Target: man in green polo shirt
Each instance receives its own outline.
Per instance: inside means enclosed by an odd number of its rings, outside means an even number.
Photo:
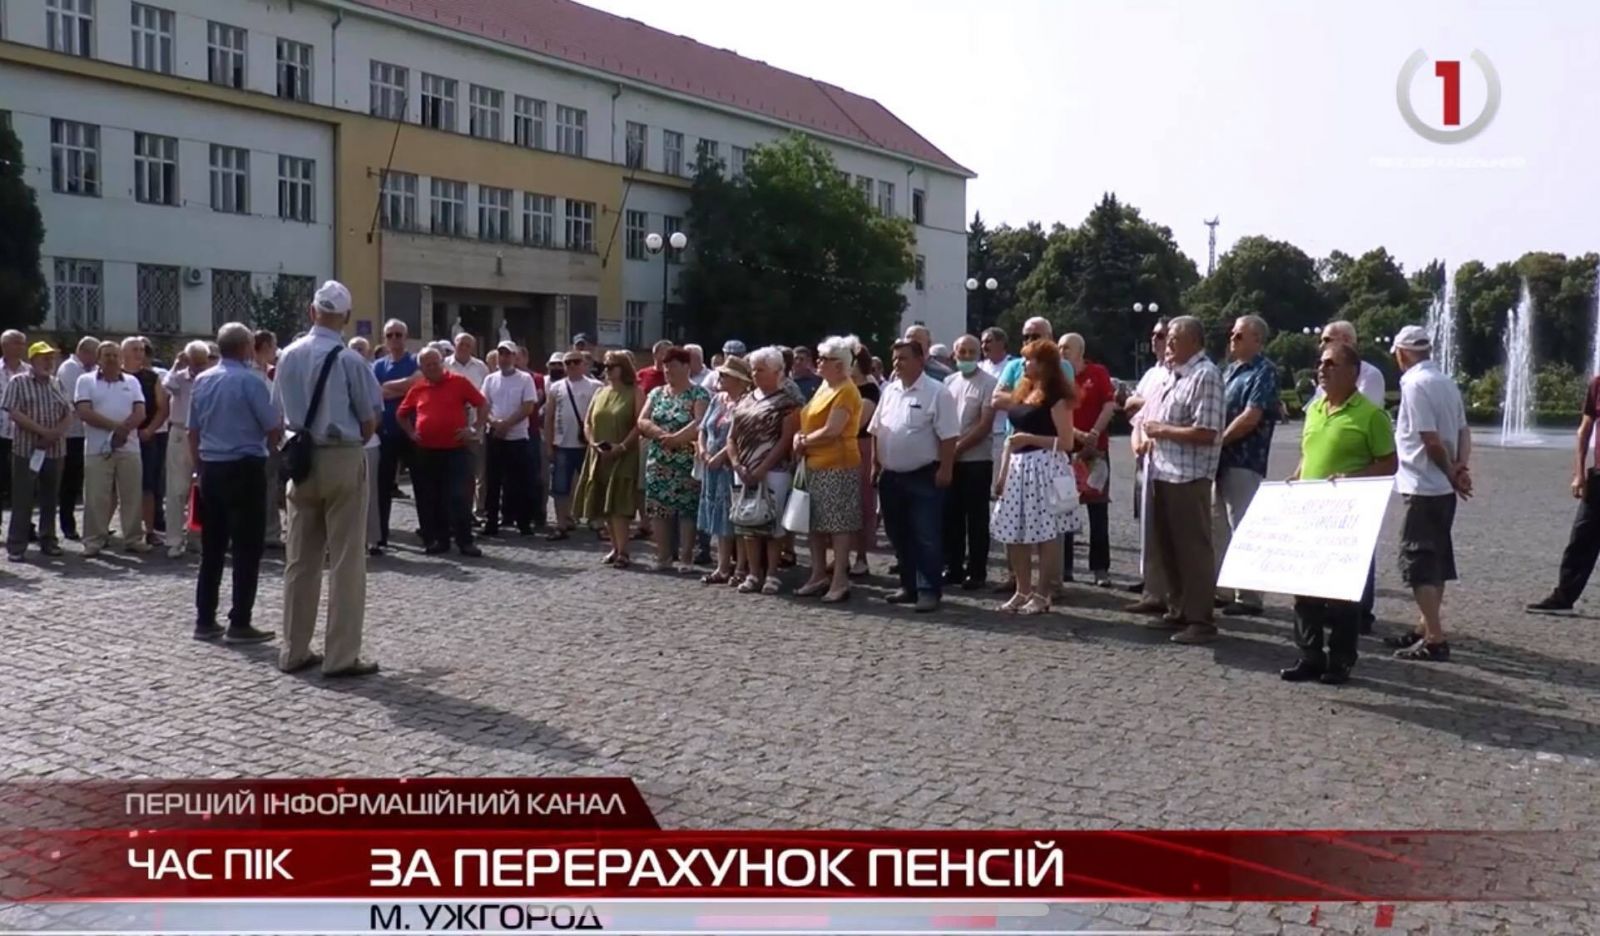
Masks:
[[[1288,480],[1320,480],[1394,475],[1398,465],[1392,425],[1386,413],[1357,391],[1361,361],[1354,348],[1344,345],[1330,345],[1323,348],[1318,366],[1318,382],[1323,394],[1308,408],[1302,434],[1300,463]],[[1360,603],[1297,595],[1295,637],[1301,656],[1296,665],[1279,673],[1284,680],[1294,682],[1317,680],[1329,685],[1345,683],[1357,658]]]

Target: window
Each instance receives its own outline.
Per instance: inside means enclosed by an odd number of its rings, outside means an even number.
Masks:
[[[181,329],[180,267],[173,266],[139,264],[137,268],[137,319],[139,331],[165,333],[174,333]]]
[[[697,142],[697,170],[702,165],[716,165],[720,159],[720,147],[718,141],[702,139]]]
[[[647,139],[648,129],[646,125],[629,121],[626,125],[626,164],[628,168],[637,169],[644,169],[647,149]]]
[[[279,38],[277,42],[277,93],[280,98],[301,101],[311,101],[312,45]]]
[[[742,178],[745,173],[745,168],[750,156],[750,150],[744,147],[735,146],[731,147],[731,161],[730,166],[733,178]]]
[[[48,46],[53,51],[84,57],[93,57],[93,26],[94,0],[46,0],[46,15]]]
[[[403,120],[406,116],[409,91],[409,72],[407,68],[373,60],[370,65],[370,113],[381,118],[393,120]]]
[[[920,225],[925,224],[925,209],[926,195],[924,191],[920,189],[913,189],[912,196],[912,219],[914,223]]]
[[[248,180],[249,152],[241,148],[212,145],[210,149],[210,172],[211,206],[216,211],[241,214],[248,213]]]
[[[53,301],[56,328],[60,330],[81,332],[96,331],[103,327],[102,262],[91,260],[56,258],[54,264]]]
[[[557,134],[556,151],[580,157],[586,155],[586,131],[587,115],[585,110],[558,105],[556,109],[556,128]]]
[[[412,231],[417,230],[417,203],[418,177],[414,174],[386,171],[381,175],[380,193],[381,224],[390,230]]]
[[[245,87],[246,61],[246,30],[212,21],[208,25],[208,80],[213,83],[240,89]]]
[[[171,11],[135,3],[131,7],[132,64],[135,68],[167,74],[173,74],[174,15]]]
[[[594,231],[595,203],[568,199],[566,203],[565,226],[565,245],[569,250],[594,252]]]
[[[925,290],[926,286],[926,257],[920,254],[915,256],[914,265],[914,285],[916,290],[921,291]]]
[[[514,100],[514,141],[517,145],[537,149],[545,149],[546,102],[518,95]]]
[[[229,322],[244,322],[250,320],[253,310],[252,275],[247,271],[239,271],[216,269],[212,271],[212,328],[217,329]]]
[[[285,294],[289,297],[291,307],[301,309],[306,308],[313,298],[317,285],[316,277],[281,274],[276,279],[285,285]]]
[[[525,192],[523,201],[522,240],[528,245],[546,247],[554,246],[554,231],[555,209],[553,196]]]
[[[643,328],[647,303],[640,301],[628,301],[625,305],[625,318],[624,323],[625,329],[624,346],[633,350],[645,347]]]
[[[663,216],[663,239],[667,244],[665,250],[668,263],[681,263],[684,250],[674,248],[670,246],[670,240],[672,235],[682,230],[683,222],[681,217],[669,216]]]
[[[873,189],[874,183],[872,179],[864,176],[857,176],[855,179],[856,186],[869,205],[873,202]]]
[[[420,123],[425,126],[454,132],[456,127],[456,112],[457,82],[453,79],[444,78],[426,73],[421,74],[421,102]]]
[[[683,175],[683,165],[684,137],[682,133],[671,131],[663,131],[663,173],[671,175]]]
[[[512,193],[510,189],[487,186],[480,186],[478,197],[478,235],[480,239],[491,241],[509,241],[511,237],[511,213]]]
[[[468,185],[464,182],[433,178],[431,184],[430,229],[433,234],[461,236],[465,234],[466,190]]]
[[[176,138],[143,133],[135,133],[135,188],[136,200],[142,203],[173,206],[178,204],[177,163],[178,143]]]
[[[625,254],[628,259],[643,260],[647,258],[646,243],[646,228],[648,224],[648,217],[647,212],[628,210],[625,217]]]
[[[314,193],[315,160],[279,155],[278,211],[281,218],[309,223],[315,221]]]
[[[469,90],[469,132],[471,136],[497,140],[502,139],[503,109],[503,91],[472,84]]]
[[[60,193],[99,197],[100,192],[99,151],[99,126],[57,119],[51,119],[52,152],[51,156],[53,191]]]
[[[895,212],[895,187],[893,183],[880,180],[877,184],[877,202],[880,213],[886,216],[893,216]]]

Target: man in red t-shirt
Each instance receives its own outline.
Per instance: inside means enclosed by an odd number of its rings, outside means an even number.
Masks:
[[[1094,583],[1101,587],[1110,587],[1109,571],[1110,557],[1108,518],[1109,490],[1109,448],[1107,430],[1116,406],[1116,387],[1108,371],[1103,365],[1086,361],[1084,339],[1079,333],[1067,333],[1059,342],[1062,358],[1073,367],[1079,398],[1073,413],[1073,423],[1079,437],[1080,450],[1076,457],[1080,479],[1087,475],[1087,483],[1080,483],[1080,498],[1088,513],[1090,530],[1089,566]],[[1072,581],[1073,537],[1069,534],[1064,555],[1064,580]]]
[[[417,355],[422,378],[408,390],[397,411],[397,421],[416,446],[413,481],[419,522],[427,555],[448,552],[452,535],[462,556],[481,557],[482,553],[473,543],[468,479],[473,468],[468,444],[478,438],[479,427],[488,426],[488,409],[486,399],[471,381],[446,369],[442,353],[430,346]],[[469,427],[467,408],[476,408],[476,418]]]
[[[664,362],[667,352],[673,349],[675,344],[671,341],[663,339],[656,342],[652,348],[653,358],[653,364],[639,370],[636,377],[636,381],[641,391],[647,395],[653,389],[666,383],[664,367]]]

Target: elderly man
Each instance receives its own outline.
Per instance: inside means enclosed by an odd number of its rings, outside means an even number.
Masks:
[[[980,336],[980,345],[982,356],[977,367],[997,380],[1014,357],[1008,351],[1007,336],[1004,330],[997,327],[991,327],[984,330]],[[992,458],[997,464],[1001,457],[1005,438],[1009,430],[1009,421],[1002,412],[995,418],[992,434]]]
[[[585,426],[590,405],[597,392],[604,384],[590,376],[588,361],[580,351],[568,350],[564,357],[564,377],[548,384],[543,437],[548,461],[552,464],[550,486],[556,509],[556,526],[546,538],[552,541],[567,539],[576,526],[572,511],[572,500],[575,484],[583,465],[589,444]]]
[[[791,378],[804,395],[808,402],[822,384],[822,379],[815,366],[815,354],[812,347],[801,345],[793,348],[793,365],[791,369]]]
[[[124,549],[137,553],[148,552],[151,547],[145,542],[140,505],[141,481],[140,440],[136,429],[145,419],[144,394],[136,379],[122,371],[122,354],[118,344],[109,341],[99,345],[96,371],[80,377],[72,395],[78,418],[85,426],[85,506],[83,548],[84,557],[96,557],[107,543],[110,519],[114,507],[120,514]]]
[[[1086,357],[1086,341],[1080,333],[1067,333],[1058,343],[1063,361],[1070,364],[1075,374],[1079,400],[1073,411],[1073,421],[1080,448],[1075,457],[1089,468],[1090,485],[1080,496],[1089,518],[1090,537],[1088,563],[1093,582],[1097,587],[1110,588],[1109,501],[1109,442],[1107,431],[1116,407],[1116,387],[1107,369],[1101,364],[1089,362]],[[1063,581],[1073,581],[1074,535],[1068,533],[1063,554]]]
[[[466,445],[470,461],[470,472],[466,482],[469,499],[475,518],[486,517],[485,496],[486,453],[482,426],[475,422],[475,413],[468,412],[469,427],[474,430],[475,440]],[[481,391],[484,381],[491,371],[486,362],[475,358],[476,340],[471,334],[463,333],[455,337],[451,352],[445,356],[445,367],[452,373],[464,378]],[[515,364],[515,351],[511,353],[513,367]]]
[[[1322,392],[1308,408],[1301,438],[1301,459],[1288,480],[1314,481],[1352,477],[1380,477],[1394,474],[1397,464],[1392,428],[1386,412],[1357,391],[1360,359],[1354,348],[1340,343],[1324,344],[1318,364],[1318,385]],[[1301,652],[1297,664],[1280,672],[1281,679],[1292,682],[1318,680],[1326,684],[1346,683],[1357,658],[1360,609],[1358,603],[1298,595],[1295,599],[1295,641]]]
[[[276,443],[269,443],[268,462],[266,468],[267,483],[266,524],[265,544],[267,548],[278,549],[284,546],[283,525],[283,516],[285,504],[285,489],[281,481],[281,462]],[[270,390],[274,383],[279,352],[276,334],[270,330],[262,329],[253,332],[253,369],[259,379],[265,381]]]
[[[977,337],[965,334],[955,342],[957,372],[943,381],[955,407],[960,434],[956,442],[951,486],[945,497],[944,534],[945,584],[960,584],[964,591],[978,590],[986,585],[990,544],[989,518],[994,472],[992,440],[995,415],[992,400],[997,380],[979,367],[980,347]]]
[[[272,401],[288,427],[300,440],[288,444],[310,444],[309,473],[290,480],[288,487],[288,535],[284,590],[283,647],[278,665],[285,672],[298,672],[320,663],[324,677],[363,676],[378,672],[378,664],[360,659],[366,600],[366,558],[364,551],[367,498],[364,445],[376,427],[377,401],[371,398],[371,380],[361,356],[345,347],[341,334],[353,306],[348,288],[336,281],[327,281],[317,290],[308,310],[313,325],[308,334],[292,343],[281,355],[272,389]],[[325,653],[320,657],[309,648],[316,628],[324,563],[329,570],[329,611],[325,634]]]
[[[0,386],[29,372],[29,365],[25,358],[27,339],[23,332],[11,328],[0,334]],[[9,466],[13,443],[13,430],[9,417],[0,411],[0,466]],[[10,475],[9,467],[0,468],[0,508],[9,504]]]
[[[400,424],[417,448],[413,477],[419,521],[427,555],[447,553],[453,537],[462,556],[478,557],[483,554],[473,541],[467,482],[470,470],[469,445],[479,436],[474,426],[488,425],[488,408],[483,394],[467,379],[448,370],[436,348],[426,348],[417,356],[422,379],[409,390],[396,413]],[[476,418],[469,420],[468,408],[474,411]]]
[[[1262,353],[1270,333],[1267,323],[1256,315],[1239,316],[1229,333],[1230,362],[1224,374],[1226,427],[1223,433],[1213,499],[1212,531],[1218,572],[1231,540],[1232,531],[1238,527],[1267,471],[1273,432],[1280,405],[1276,368]],[[1222,613],[1228,616],[1259,615],[1263,609],[1261,593],[1237,589],[1233,594],[1218,592],[1217,601],[1223,604]]]
[[[689,378],[692,383],[700,384],[706,379],[710,372],[706,365],[703,346],[691,343],[683,346],[690,356],[690,365]]]
[[[195,640],[211,641],[220,638],[230,643],[261,643],[275,635],[252,625],[266,528],[267,482],[266,471],[270,441],[275,442],[283,429],[268,386],[251,369],[254,335],[247,326],[233,321],[219,328],[217,343],[222,357],[218,365],[194,375],[187,391],[184,444],[190,464],[198,467],[201,532],[201,562],[196,588]],[[232,553],[232,600],[226,630],[218,622],[221,580],[228,552]]]
[[[1421,326],[1406,326],[1395,336],[1391,349],[1402,372],[1400,405],[1396,425],[1396,446],[1400,461],[1395,483],[1405,505],[1399,562],[1403,580],[1411,588],[1421,616],[1418,630],[1384,640],[1400,659],[1441,662],[1449,661],[1449,648],[1441,621],[1441,606],[1446,583],[1457,578],[1453,552],[1452,530],[1457,500],[1471,497],[1472,482],[1468,466],[1471,450],[1471,436],[1458,386],[1431,361],[1431,338]]]
[[[1178,631],[1171,639],[1180,644],[1203,644],[1217,639],[1212,600],[1216,578],[1211,526],[1211,496],[1218,465],[1220,439],[1224,430],[1224,387],[1221,374],[1205,355],[1203,324],[1196,318],[1181,315],[1170,322],[1166,356],[1170,373],[1158,408],[1148,413],[1142,427],[1149,471],[1152,478],[1150,512],[1151,542],[1147,544],[1146,563],[1158,566],[1154,578],[1166,583],[1165,601],[1140,601],[1128,609],[1137,613],[1162,614],[1155,626]]]
[[[9,418],[13,434],[10,458],[4,469],[10,476],[11,515],[6,544],[10,561],[24,560],[36,505],[39,513],[38,532],[41,552],[48,557],[63,554],[55,535],[56,500],[65,448],[64,437],[72,422],[72,406],[54,375],[56,350],[44,342],[37,342],[28,348],[29,370],[6,381],[0,392],[0,409]]]
[[[1158,408],[1169,372],[1165,364],[1165,349],[1169,323],[1163,318],[1156,321],[1151,334],[1151,348],[1155,362],[1142,376],[1132,394],[1124,401],[1123,408],[1130,420],[1131,431],[1130,446],[1135,458],[1134,494],[1133,499],[1134,519],[1140,522],[1140,535],[1142,544],[1149,540],[1148,515],[1142,502],[1147,468],[1142,427],[1146,416]],[[1142,595],[1149,601],[1161,601],[1166,592],[1165,582],[1151,582],[1151,564],[1146,562],[1141,570],[1142,581],[1129,587],[1129,591]]]
[[[380,518],[380,455],[381,439],[377,431],[364,442],[363,450],[366,462],[368,504],[367,508],[366,541],[369,556],[375,558],[383,556],[385,551],[379,544],[381,539]],[[366,337],[357,336],[348,341],[348,347],[360,355],[369,366],[367,371],[372,377],[368,390],[379,403],[374,412],[375,418],[381,421],[383,416],[382,389],[371,366],[374,358],[371,344]]]
[[[942,498],[953,481],[956,444],[961,433],[955,401],[945,387],[924,371],[923,348],[910,338],[894,342],[893,353],[894,379],[885,385],[868,427],[876,446],[880,507],[898,562],[900,589],[887,597],[890,604],[914,604],[917,612],[937,611],[942,597]]]
[[[664,339],[656,341],[652,347],[652,364],[639,370],[636,378],[641,391],[647,394],[653,389],[666,383],[665,370],[665,355],[676,346],[669,340]],[[640,472],[641,479],[644,472]]]
[[[1361,360],[1357,391],[1380,409],[1386,409],[1386,382],[1382,371],[1371,363]],[[1357,332],[1350,322],[1341,320],[1330,323],[1323,328],[1319,340],[1320,347],[1325,348],[1334,345],[1348,347],[1357,352],[1358,358],[1360,351]],[[1371,634],[1375,620],[1376,558],[1370,566],[1364,593],[1360,603],[1361,613],[1361,634]],[[1323,391],[1319,384],[1312,397],[1313,401],[1320,397]]]
[[[380,430],[380,476],[379,480],[380,534],[377,547],[387,547],[389,543],[392,502],[397,497],[403,497],[398,484],[398,472],[403,465],[408,472],[414,470],[414,445],[398,423],[396,413],[401,402],[409,390],[420,378],[416,357],[407,350],[408,331],[405,322],[392,318],[384,325],[383,338],[384,353],[372,366],[383,393],[384,413]]]
[[[187,524],[185,516],[195,466],[187,439],[187,432],[194,382],[209,366],[209,349],[204,341],[190,341],[169,371],[160,380],[168,402],[170,432],[165,465],[165,542],[168,558],[181,559],[186,551]]]
[[[953,373],[953,369],[932,356],[933,345],[931,333],[926,326],[918,323],[910,326],[905,330],[904,339],[918,344],[924,369],[933,380],[941,382]]]
[[[487,536],[497,535],[502,517],[526,536],[534,533],[534,508],[532,497],[538,466],[536,443],[530,438],[529,420],[536,410],[541,397],[532,375],[515,367],[516,347],[510,342],[502,342],[499,348],[499,369],[485,379],[481,391],[488,404],[487,438],[486,523],[482,532]]]
[[[127,337],[121,343],[121,357],[123,372],[136,380],[140,386],[145,406],[145,416],[137,431],[140,445],[141,465],[141,502],[143,527],[149,537],[150,545],[156,545],[155,519],[164,479],[166,435],[159,431],[165,424],[167,416],[165,402],[160,389],[161,376],[149,361],[145,340],[140,337]]]
[[[84,471],[84,427],[74,412],[66,436],[66,452],[62,468],[60,491],[58,498],[60,531],[66,539],[75,540],[79,538],[76,510],[82,498]],[[70,405],[78,379],[86,373],[94,373],[99,342],[95,337],[85,337],[79,341],[74,354],[61,363],[56,376]]]

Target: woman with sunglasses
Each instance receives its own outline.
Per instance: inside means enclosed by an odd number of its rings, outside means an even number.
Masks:
[[[631,358],[626,351],[612,350],[605,354],[605,385],[596,392],[586,414],[585,433],[588,448],[582,473],[574,499],[574,513],[590,520],[602,522],[610,532],[611,549],[602,560],[618,568],[630,566],[628,524],[639,508],[640,472],[638,417],[644,407],[644,393],[638,388]]]

